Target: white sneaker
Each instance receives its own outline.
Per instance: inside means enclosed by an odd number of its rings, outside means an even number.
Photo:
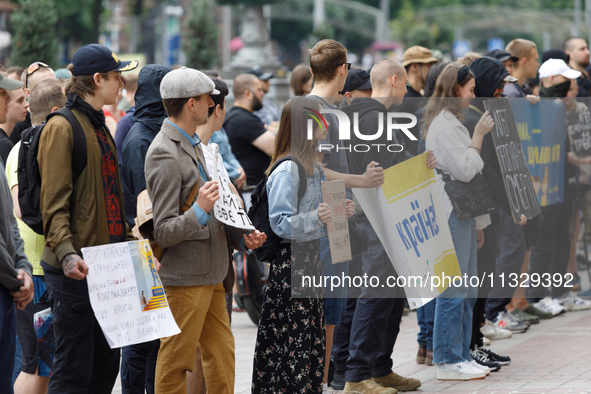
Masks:
[[[459,363],[453,364],[443,364],[438,366],[437,379],[442,380],[470,380],[481,379],[485,377],[486,373],[480,369],[473,366],[468,361],[464,361]]]
[[[472,366],[483,371],[487,376],[490,375],[491,371],[487,366],[482,365],[478,363],[474,360],[471,360],[470,363]]]
[[[568,293],[565,297],[555,299],[557,303],[564,307],[565,311],[575,311],[586,310],[591,309],[591,301],[576,297],[572,293]]]
[[[479,329],[485,338],[496,340],[494,339],[502,339],[511,338],[513,334],[511,331],[496,326],[489,320],[485,320],[485,325]]]
[[[550,297],[546,297],[534,304],[533,306],[545,312],[552,313],[553,316],[556,316],[560,314],[565,312],[565,308],[556,301]]]

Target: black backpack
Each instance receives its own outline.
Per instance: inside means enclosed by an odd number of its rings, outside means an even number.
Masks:
[[[273,232],[270,225],[269,216],[269,207],[266,186],[268,177],[264,177],[257,185],[252,192],[251,199],[252,204],[248,212],[250,218],[254,227],[258,230],[265,233],[267,236],[265,243],[254,251],[257,259],[263,262],[269,262],[275,258],[279,250],[282,239]],[[294,158],[288,156],[276,161],[271,170],[270,174],[276,169],[278,165],[285,161],[290,160],[296,163],[300,182],[298,186],[298,207],[300,201],[304,195],[307,187],[306,174],[304,167]]]
[[[74,141],[72,155],[72,164],[73,182],[75,182],[87,164],[87,152],[86,139],[83,128],[78,120],[72,112],[70,108],[62,108],[49,114],[45,122],[39,125],[33,126],[22,132],[21,139],[21,145],[18,157],[18,184],[19,188],[18,197],[21,213],[22,220],[34,231],[38,234],[44,235],[43,226],[43,221],[40,209],[40,200],[41,178],[37,159],[40,137],[46,123],[52,117],[56,115],[60,115],[66,118],[72,126]]]

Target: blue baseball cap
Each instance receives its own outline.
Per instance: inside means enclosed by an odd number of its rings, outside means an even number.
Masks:
[[[138,61],[121,61],[114,52],[104,45],[96,44],[87,44],[77,50],[72,59],[73,69],[72,74],[76,76],[81,75],[92,75],[98,72],[121,71],[119,72],[134,70],[138,65]]]

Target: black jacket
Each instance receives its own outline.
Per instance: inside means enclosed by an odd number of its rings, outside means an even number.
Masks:
[[[134,122],[122,146],[122,163],[121,173],[126,211],[126,220],[130,226],[133,226],[136,215],[137,197],[146,187],[144,166],[148,148],[160,129],[164,120],[167,116],[160,94],[160,83],[163,77],[173,69],[169,67],[160,65],[146,65],[140,72],[138,78],[138,86],[135,96],[136,109],[133,117]]]
[[[356,98],[346,107],[341,110],[347,114],[351,121],[351,145],[367,145],[371,148],[366,152],[355,152],[353,147],[347,154],[350,174],[363,174],[366,170],[367,165],[372,161],[378,162],[381,167],[386,169],[407,159],[414,156],[405,148],[402,152],[394,153],[388,151],[387,146],[395,144],[406,146],[407,137],[399,130],[394,130],[391,142],[387,140],[387,128],[386,126],[388,110],[383,104],[376,100],[371,98]],[[374,134],[379,129],[379,112],[383,113],[383,128],[382,133],[379,139],[371,141],[365,141],[356,137],[354,131],[353,114],[358,112],[359,120],[359,129],[361,133],[368,135]],[[374,146],[371,144],[384,144],[379,147]],[[398,150],[393,147],[392,150]]]
[[[484,101],[492,97],[496,89],[508,74],[503,64],[496,59],[482,58],[472,63],[471,68],[475,75],[475,95],[477,98],[473,100],[469,109],[464,111],[465,118],[464,125],[472,136],[476,125],[480,119],[484,110]],[[486,181],[491,197],[496,204],[507,213],[511,216],[511,210],[491,133],[488,133],[483,140],[481,150],[481,157],[484,163],[482,173]]]

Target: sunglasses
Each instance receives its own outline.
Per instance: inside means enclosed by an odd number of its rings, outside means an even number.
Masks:
[[[344,63],[340,63],[336,65],[336,67],[340,67],[342,65],[347,65],[347,70],[350,70],[352,66],[352,63],[348,62],[342,62]]]
[[[50,67],[46,64],[41,62],[34,62],[28,67],[26,71],[25,82],[25,88],[28,88],[28,79],[30,75],[31,75],[42,67],[48,68]]]

